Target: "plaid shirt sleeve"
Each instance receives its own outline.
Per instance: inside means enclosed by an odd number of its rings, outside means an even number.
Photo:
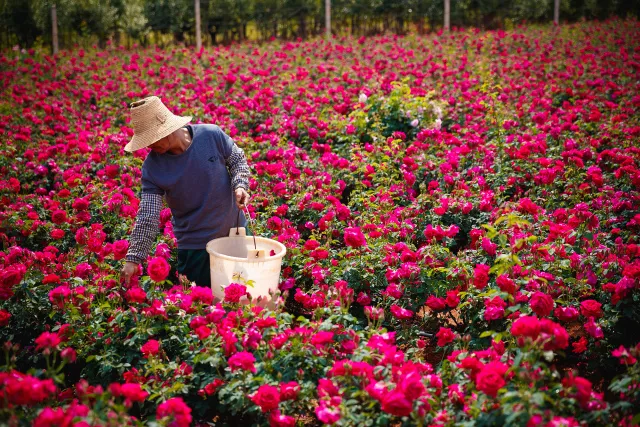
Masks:
[[[228,168],[231,176],[231,184],[233,189],[244,188],[245,190],[249,190],[249,180],[250,170],[243,150],[234,143],[233,146],[232,151],[229,157],[225,159]]]
[[[144,192],[142,194],[135,224],[129,240],[130,244],[126,258],[127,261],[134,262],[140,264],[145,261],[150,251],[159,229],[160,215],[162,207],[162,195],[149,193]]]

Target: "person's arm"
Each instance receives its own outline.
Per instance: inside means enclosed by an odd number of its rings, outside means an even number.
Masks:
[[[247,190],[249,189],[249,180],[250,170],[243,150],[234,143],[233,144],[230,156],[225,159],[226,164],[229,170],[231,178],[231,185],[233,190],[240,188]]]
[[[231,139],[227,137],[229,142],[232,144],[231,153],[225,160],[231,179],[231,185],[235,195],[237,205],[241,210],[249,200],[248,188],[249,190],[249,180],[250,170],[243,150],[236,145]]]
[[[128,283],[130,278],[137,270],[138,265],[143,263],[146,259],[150,251],[158,232],[160,215],[162,207],[162,195],[150,193],[142,193],[140,204],[134,228],[129,239],[130,244],[126,258],[126,262],[123,271],[125,283]]]

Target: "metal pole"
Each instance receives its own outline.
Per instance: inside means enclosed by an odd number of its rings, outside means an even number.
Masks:
[[[201,32],[201,28],[200,5],[200,0],[195,0],[195,23],[196,29],[195,27],[196,37],[196,47],[197,51],[200,51],[202,46]]]
[[[52,30],[52,47],[53,55],[57,54],[59,50],[58,39],[57,16],[56,4],[54,3],[51,8]]]
[[[327,40],[330,40],[331,36],[331,0],[325,0],[325,20],[326,36]]]
[[[450,28],[450,0],[444,0],[444,26],[445,30],[449,30]]]
[[[560,0],[555,0],[554,3],[554,24],[559,25],[559,18],[560,4]]]

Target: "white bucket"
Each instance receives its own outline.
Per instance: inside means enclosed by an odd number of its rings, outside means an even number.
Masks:
[[[224,300],[224,290],[229,284],[234,283],[244,284],[253,301],[262,305],[273,306],[272,295],[278,288],[282,260],[286,253],[286,247],[279,242],[268,238],[247,236],[245,227],[233,227],[229,233],[229,237],[218,238],[208,242],[206,249],[210,256],[211,285],[214,296],[220,300]]]

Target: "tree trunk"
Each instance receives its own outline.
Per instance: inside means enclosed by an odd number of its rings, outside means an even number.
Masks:
[[[560,4],[560,0],[555,0],[554,3],[554,24],[559,25],[559,16]]]
[[[325,0],[325,36],[327,40],[330,40],[331,38],[331,0]]]
[[[303,40],[306,39],[306,16],[301,14],[299,17],[299,32],[298,30],[299,35]]]
[[[57,55],[59,50],[58,37],[57,13],[56,4],[54,3],[51,8],[52,28],[52,51],[53,55]]]
[[[196,51],[200,51],[202,47],[201,30],[200,4],[200,0],[194,0],[195,2],[194,6],[195,10],[195,27],[196,47]]]
[[[450,0],[444,0],[444,29],[449,31],[450,27]]]

